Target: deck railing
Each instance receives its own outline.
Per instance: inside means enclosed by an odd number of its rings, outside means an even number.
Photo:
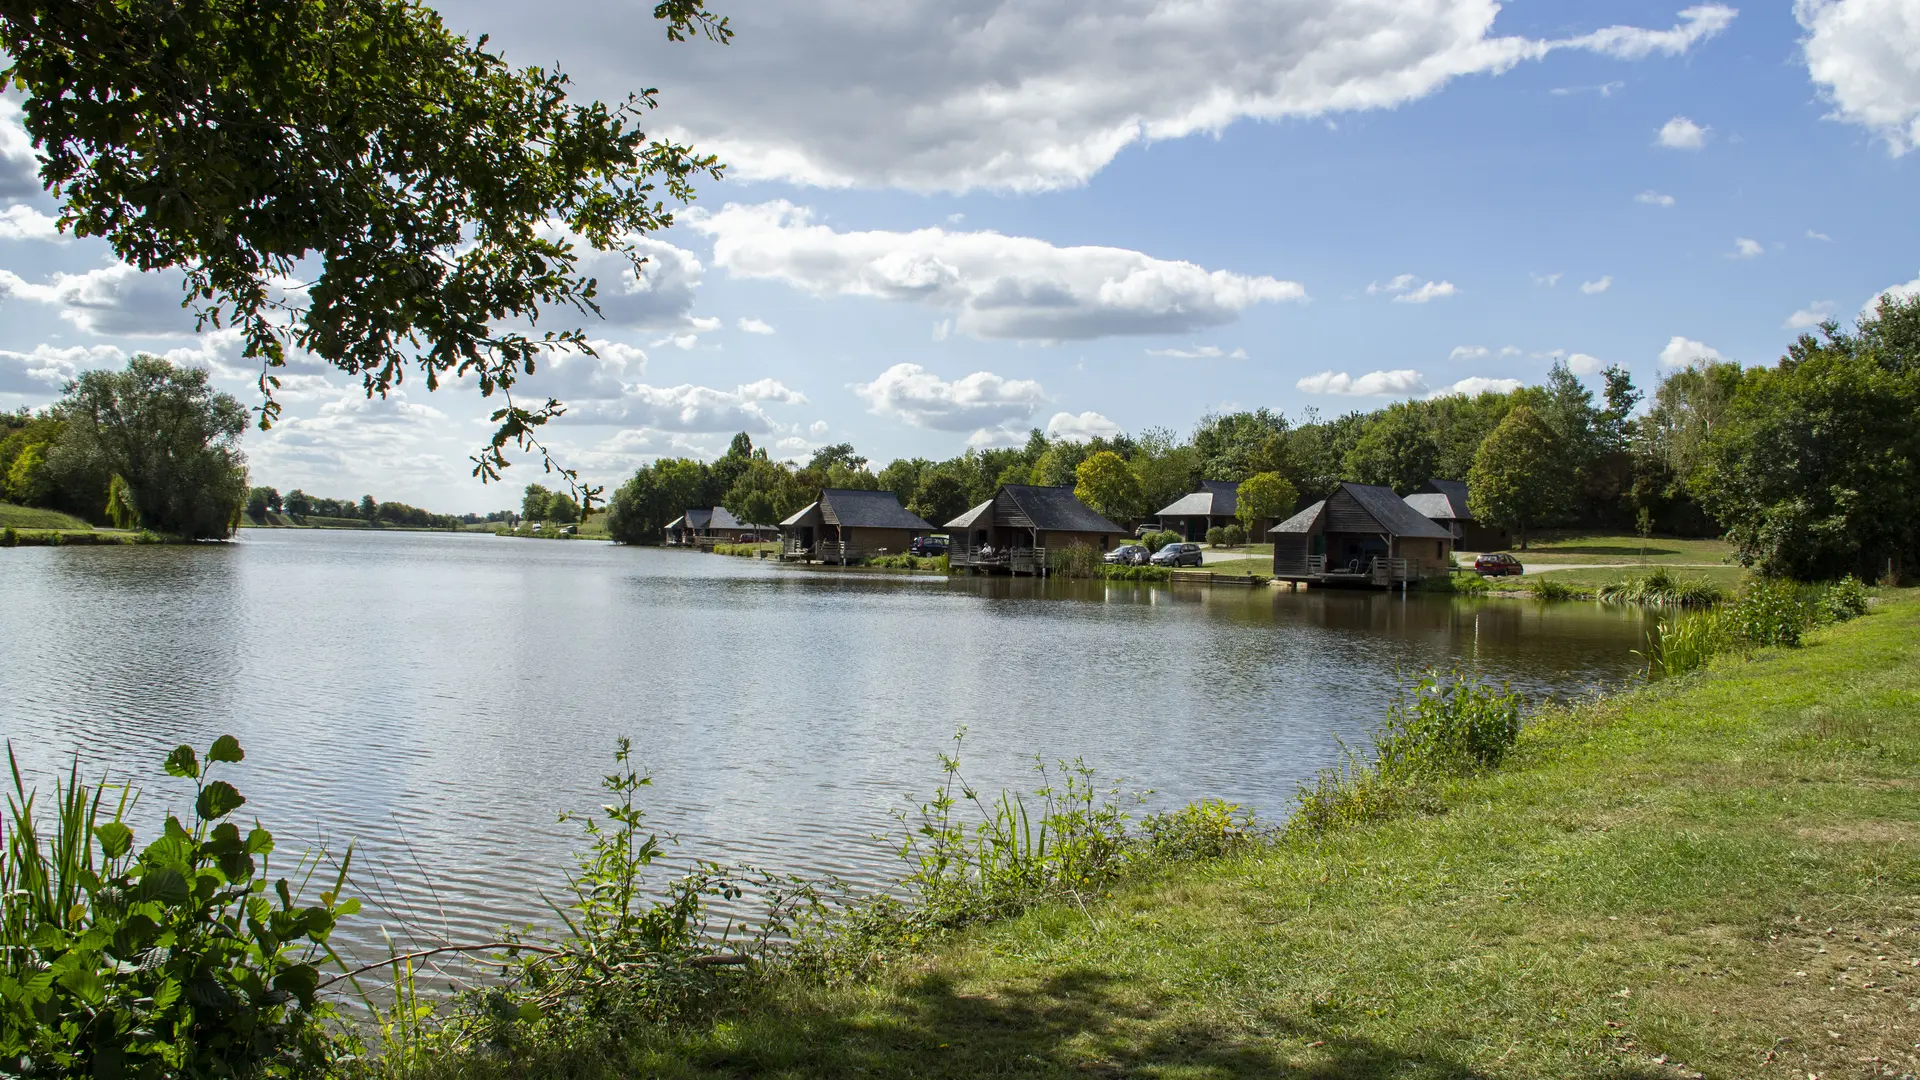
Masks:
[[[1042,547],[1011,549],[1007,548],[995,548],[985,545],[955,545],[950,546],[948,553],[949,566],[988,569],[1005,569],[1016,574],[1040,574],[1046,570],[1047,549]]]

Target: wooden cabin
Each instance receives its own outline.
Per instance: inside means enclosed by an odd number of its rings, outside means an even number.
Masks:
[[[1048,551],[1080,544],[1102,552],[1130,534],[1083,503],[1066,487],[1004,485],[989,499],[947,523],[950,566],[993,572],[1044,575]]]
[[[1452,532],[1421,514],[1389,488],[1342,482],[1332,495],[1273,527],[1268,533],[1274,544],[1274,573],[1275,579],[1321,585],[1401,586],[1430,577],[1451,573]]]
[[[665,540],[668,545],[710,547],[715,543],[752,542],[777,536],[779,531],[772,526],[741,522],[723,507],[689,508],[683,516],[665,525]]]
[[[1431,479],[1405,498],[1406,502],[1429,519],[1450,531],[1456,550],[1479,552],[1504,550],[1512,543],[1507,529],[1481,525],[1475,520],[1469,508],[1467,483],[1459,481]]]
[[[931,532],[934,527],[902,506],[893,492],[845,489],[825,489],[817,500],[781,523],[782,558],[806,561],[832,562],[845,565],[878,555],[906,553],[914,538]]]
[[[1209,528],[1237,524],[1237,482],[1202,480],[1198,490],[1185,496],[1159,511],[1157,515],[1162,529],[1178,532],[1189,542],[1203,542]],[[1249,535],[1256,538],[1267,522],[1255,521]]]

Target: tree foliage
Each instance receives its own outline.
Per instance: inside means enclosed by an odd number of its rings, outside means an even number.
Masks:
[[[1468,478],[1470,511],[1483,523],[1515,530],[1523,551],[1526,547],[1528,530],[1544,520],[1549,520],[1563,508],[1571,480],[1566,455],[1559,436],[1526,404],[1517,405],[1481,445]]]
[[[1299,499],[1299,492],[1291,482],[1276,472],[1266,472],[1253,475],[1240,483],[1236,498],[1236,517],[1248,531],[1248,536],[1258,542],[1265,542],[1252,533],[1255,524],[1260,521],[1277,522],[1289,516]]]
[[[644,134],[639,122],[657,103],[652,89],[613,105],[573,102],[565,75],[537,67],[521,69],[447,29],[433,9],[411,0],[205,0],[187,5],[168,0],[4,0],[0,6],[0,82],[24,90],[23,122],[39,153],[41,179],[63,204],[63,228],[106,240],[120,258],[142,270],[178,269],[187,276],[187,300],[205,323],[234,325],[243,333],[246,355],[262,362],[263,426],[279,414],[273,393],[291,345],[360,378],[368,395],[391,393],[411,366],[432,390],[442,379],[471,377],[483,396],[503,395],[491,443],[473,458],[476,476],[496,477],[508,442],[535,448],[534,429],[563,410],[556,400],[531,408],[515,402],[510,391],[546,351],[592,349],[579,329],[522,332],[540,320],[596,313],[597,281],[579,272],[580,246],[621,255],[642,271],[634,238],[672,225],[667,203],[691,200],[696,177],[720,174],[714,158]],[[654,10],[676,41],[696,31],[723,43],[732,32],[697,0],[667,0]]]
[[[1143,513],[1144,500],[1138,480],[1118,453],[1105,450],[1089,456],[1076,467],[1075,497],[1105,516],[1126,519]]]

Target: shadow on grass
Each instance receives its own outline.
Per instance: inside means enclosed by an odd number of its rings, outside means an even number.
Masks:
[[[696,1075],[811,1077],[860,1075],[882,1077],[1084,1077],[1161,1076],[1217,1080],[1278,1077],[1321,1079],[1386,1077],[1458,1080],[1485,1075],[1438,1049],[1467,1039],[1465,1033],[1427,1032],[1418,1047],[1399,1047],[1332,1034],[1310,1018],[1263,1013],[1235,1016],[1231,1026],[1167,1015],[1200,1011],[1150,1004],[1106,974],[1081,969],[1059,973],[1036,985],[1003,989],[990,996],[961,993],[947,977],[935,974],[898,988],[883,1002],[845,1013],[820,1005],[762,1006],[723,1024],[724,1042],[693,1034],[670,1051]],[[1624,1080],[1669,1075],[1615,1065],[1604,1074]]]

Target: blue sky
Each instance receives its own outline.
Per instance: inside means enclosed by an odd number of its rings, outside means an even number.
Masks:
[[[879,461],[1020,439],[1030,426],[1071,434],[1189,426],[1207,410],[1256,406],[1331,414],[1434,393],[1539,380],[1557,355],[1585,374],[1619,362],[1649,387],[1676,364],[1705,355],[1766,364],[1819,316],[1849,320],[1882,289],[1916,287],[1920,258],[1910,197],[1920,110],[1920,0],[1807,0],[1758,6],[1402,0],[1022,3],[720,4],[741,35],[733,46],[665,44],[643,5],[607,0],[450,0],[440,8],[457,28],[491,32],[512,61],[561,63],[593,95],[659,85],[661,128],[716,150],[734,167],[671,232],[652,239],[650,275],[588,331],[608,347],[558,364],[532,384],[574,406],[553,440],[564,458],[608,485],[659,453],[715,454],[742,427],[783,457],[845,439]],[[252,378],[229,338],[192,335],[169,279],[114,269],[103,246],[47,236],[51,203],[33,191],[13,114],[0,105],[1,406],[52,401],[60,377],[146,348],[207,367],[247,399]],[[257,482],[467,511],[513,501],[467,476],[466,457],[484,436],[484,406],[459,388],[372,403],[310,363],[287,398],[288,424],[247,437]]]

